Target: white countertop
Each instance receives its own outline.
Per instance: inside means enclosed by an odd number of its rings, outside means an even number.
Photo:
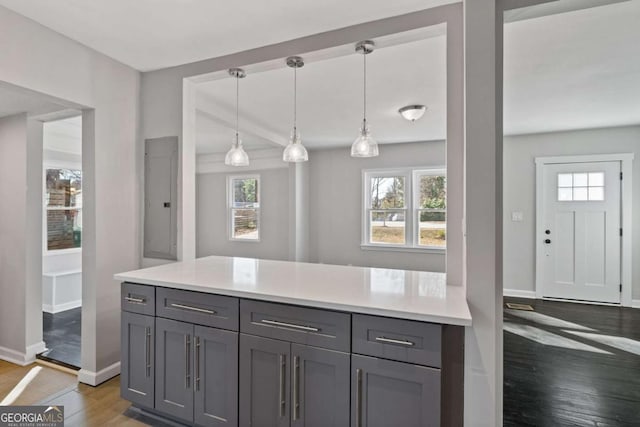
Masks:
[[[336,310],[463,326],[471,326],[471,317],[463,287],[447,286],[445,274],[429,272],[319,264],[246,258],[211,256],[190,261],[178,262],[114,275],[115,280],[172,288]]]

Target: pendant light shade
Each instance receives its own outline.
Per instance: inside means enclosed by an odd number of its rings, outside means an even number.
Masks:
[[[302,58],[297,56],[294,56],[287,58],[286,62],[289,67],[293,68],[294,72],[294,95],[293,128],[288,145],[285,148],[283,154],[283,161],[288,162],[301,162],[308,161],[308,152],[302,143],[300,134],[297,130],[297,69],[304,66],[304,62]]]
[[[239,134],[239,80],[247,75],[246,74],[243,69],[237,68],[229,69],[229,74],[236,78],[236,130],[231,149],[227,153],[225,157],[225,165],[240,167],[241,166],[249,166],[249,159],[248,155],[244,149]]]
[[[366,120],[367,95],[366,76],[367,78],[366,59],[367,55],[373,52],[375,44],[371,41],[368,40],[357,43],[355,48],[356,52],[363,55],[363,69],[364,73],[363,84],[363,120],[359,135],[353,143],[351,149],[351,157],[374,157],[379,155],[378,144],[372,136]]]

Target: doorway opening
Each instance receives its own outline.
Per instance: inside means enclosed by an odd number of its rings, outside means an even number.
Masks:
[[[76,369],[80,369],[82,284],[82,115],[76,116],[45,122],[43,126],[43,251],[42,300],[43,322],[43,339],[47,350],[36,357]]]

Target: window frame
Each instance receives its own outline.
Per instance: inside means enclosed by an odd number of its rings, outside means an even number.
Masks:
[[[418,211],[422,210],[419,206],[419,186],[418,181],[420,177],[426,175],[447,177],[445,166],[436,167],[410,167],[400,168],[366,169],[362,170],[362,206],[361,249],[366,250],[395,251],[429,253],[437,253],[442,254],[446,252],[446,239],[444,247],[420,245],[419,230],[419,218]],[[405,181],[404,190],[404,197],[405,207],[397,210],[405,210],[405,244],[390,244],[371,242],[371,211],[377,211],[371,208],[371,179],[376,177],[404,177]],[[445,207],[445,218],[447,209]]]
[[[81,237],[81,246],[76,248],[56,249],[52,250],[48,249],[48,211],[60,210],[65,211],[70,210],[74,210],[80,213],[83,211],[83,207],[49,207],[47,204],[46,194],[47,190],[46,175],[47,177],[47,170],[54,169],[63,169],[80,171],[82,174],[82,165],[67,161],[48,161],[43,163],[42,184],[42,232],[43,250],[42,252],[44,256],[50,256],[81,253],[83,248],[83,240]]]
[[[261,190],[262,184],[260,174],[231,174],[226,176],[226,183],[227,201],[226,203],[227,219],[226,225],[228,241],[239,242],[259,243],[262,237],[261,228],[261,210],[262,206]],[[233,208],[234,198],[234,193],[233,184],[234,180],[243,180],[246,179],[255,179],[257,183],[257,192],[258,208],[246,208],[256,212],[256,217],[258,236],[256,239],[246,239],[234,237],[234,221],[233,210],[238,208]]]

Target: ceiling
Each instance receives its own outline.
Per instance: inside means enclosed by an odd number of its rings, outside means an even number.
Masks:
[[[378,49],[367,56],[368,120],[373,135],[379,143],[439,140],[446,138],[446,39],[443,35]],[[363,113],[363,56],[355,53],[352,46],[347,55],[308,64],[298,70],[298,128],[306,147],[313,149],[350,145],[357,136]],[[240,126],[246,148],[266,148],[286,144],[293,125],[293,69],[283,68],[251,74],[240,81]],[[200,154],[226,151],[234,135],[236,82],[232,77],[227,77],[198,85],[198,108],[208,114],[198,114],[197,150]],[[398,108],[411,104],[424,104],[429,108],[422,119],[413,123],[401,118]]]
[[[38,0],[0,0],[0,4],[41,24],[141,71],[147,71],[220,56],[374,20],[425,9],[458,0],[322,0],[268,0],[223,1],[200,0],[61,0],[50,1]]]
[[[31,116],[35,116],[49,113],[65,109],[66,107],[53,103],[44,97],[33,93],[19,90],[4,85],[0,85],[0,117],[4,117],[25,112]]]
[[[506,134],[520,134],[640,124],[640,0],[633,0],[601,7],[593,8],[510,23],[505,26],[504,79],[504,130]]]

